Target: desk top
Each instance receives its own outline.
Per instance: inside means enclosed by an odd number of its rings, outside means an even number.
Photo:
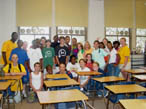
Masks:
[[[50,91],[43,91],[37,92],[37,93],[39,100],[40,104],[48,104],[55,103],[68,102],[79,101],[84,100],[88,100],[88,97],[80,91],[76,89],[71,89],[73,90],[64,90]]]
[[[47,79],[51,79],[64,78],[70,79],[70,77],[66,74],[47,74],[46,77]]]
[[[46,86],[47,87],[56,87],[59,86],[57,87],[62,86],[69,86],[74,85],[78,85],[80,84],[73,79],[68,79],[66,80],[52,80],[44,81],[44,83]]]
[[[128,99],[126,100],[120,100],[120,102],[125,109],[146,109],[146,100],[144,99]]]
[[[103,73],[91,71],[86,72],[84,71],[82,72],[75,72],[80,76],[90,76],[97,75],[101,75]]]
[[[142,92],[146,92],[146,88],[143,87],[139,85],[135,84],[130,84],[132,85],[115,85],[105,86],[106,89],[107,87],[107,89],[115,94],[119,94],[130,93],[135,93]]]
[[[142,81],[146,81],[146,75],[133,75],[133,77],[137,79]]]
[[[10,86],[11,82],[0,82],[0,91],[8,90],[6,89]]]
[[[1,100],[3,95],[1,93],[0,96],[0,100]]]
[[[146,73],[146,70],[144,69],[128,69],[130,70],[126,70],[124,71],[132,74],[137,74]]]
[[[111,82],[124,81],[125,79],[121,77],[111,76],[107,76],[109,77],[105,77],[93,78],[93,80],[104,83],[105,82]]]
[[[21,76],[3,76],[5,77],[0,77],[0,80],[19,80],[23,77]]]

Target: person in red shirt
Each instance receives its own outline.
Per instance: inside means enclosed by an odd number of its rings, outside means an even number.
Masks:
[[[88,67],[92,72],[93,70],[93,65],[92,54],[88,53],[86,56],[86,67]]]

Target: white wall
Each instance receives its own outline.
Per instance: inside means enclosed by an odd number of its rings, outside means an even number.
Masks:
[[[100,37],[100,39],[103,39],[104,35],[104,0],[89,0],[89,4],[88,15],[88,41],[92,44],[95,39],[97,39],[97,37]]]
[[[10,39],[11,35],[12,32],[17,30],[16,27],[16,0],[0,0],[0,48],[1,50],[2,43],[7,40]]]

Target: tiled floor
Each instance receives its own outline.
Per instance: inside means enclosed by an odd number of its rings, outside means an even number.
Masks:
[[[27,102],[25,99],[23,102],[15,105],[15,109],[41,109],[42,108],[40,104],[38,102],[36,103],[27,103]],[[94,108],[97,109],[106,109],[106,106],[104,100],[100,98],[99,100],[99,98],[95,100],[94,104]],[[116,104],[114,108],[115,109],[122,109],[120,105],[118,104]],[[50,106],[46,109],[54,109],[54,108],[53,104],[52,106]],[[110,103],[110,109],[113,109],[113,105],[114,104]],[[92,104],[92,101],[89,101],[90,104]]]

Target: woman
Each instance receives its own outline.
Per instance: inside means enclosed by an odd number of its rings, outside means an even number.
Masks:
[[[131,69],[130,56],[130,50],[127,45],[126,42],[126,38],[121,38],[120,41],[121,46],[118,51],[119,54],[121,59],[120,60],[119,66],[121,70],[123,77],[128,80],[130,79],[126,71],[125,73],[125,70],[127,70]]]

